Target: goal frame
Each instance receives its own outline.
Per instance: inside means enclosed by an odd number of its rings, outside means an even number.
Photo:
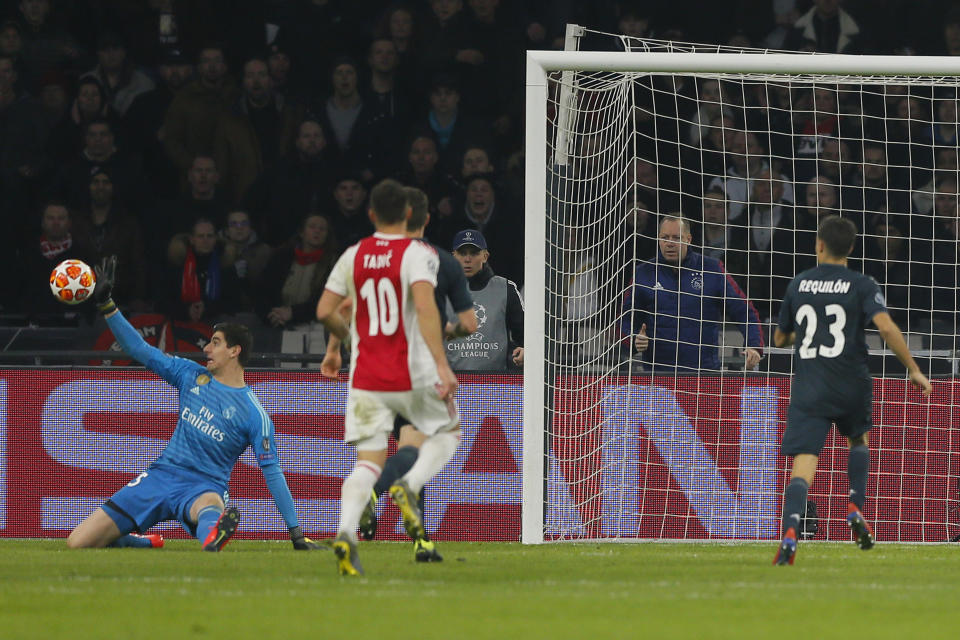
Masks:
[[[526,314],[524,319],[525,349],[523,379],[523,403],[521,543],[538,544],[544,543],[546,463],[545,355],[545,247],[546,231],[548,147],[547,133],[548,73],[556,71],[595,71],[677,74],[780,74],[844,76],[960,76],[960,57],[934,56],[914,56],[765,53],[703,53],[550,51],[530,50],[526,56],[525,157],[525,236],[524,281]],[[557,157],[555,161],[565,164],[566,158]]]

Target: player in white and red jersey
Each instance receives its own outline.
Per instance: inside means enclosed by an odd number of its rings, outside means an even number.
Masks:
[[[389,491],[401,512],[408,535],[415,541],[426,536],[416,498],[422,488],[452,457],[460,440],[459,415],[453,399],[458,383],[445,357],[439,313],[434,297],[439,259],[434,249],[405,235],[406,221],[410,211],[404,187],[394,180],[384,180],[371,191],[371,217],[377,232],[346,250],[334,267],[318,305],[317,316],[331,332],[342,340],[350,339],[354,352],[350,369],[350,388],[345,419],[345,440],[357,446],[357,462],[342,486],[340,520],[334,546],[341,575],[362,575],[356,552],[356,531],[360,516],[386,460],[388,436],[398,413],[411,421],[427,438],[414,465]],[[354,298],[353,319],[349,327],[336,310],[346,297]]]

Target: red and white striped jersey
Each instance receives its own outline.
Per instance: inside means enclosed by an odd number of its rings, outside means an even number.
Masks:
[[[439,262],[437,252],[427,244],[401,236],[390,235],[377,232],[347,249],[336,263],[326,284],[326,288],[339,295],[353,298],[353,320],[351,327],[353,354],[350,371],[352,387],[372,391],[405,391],[435,384],[439,379],[436,364],[419,329],[411,288],[414,282],[427,281],[435,287]]]

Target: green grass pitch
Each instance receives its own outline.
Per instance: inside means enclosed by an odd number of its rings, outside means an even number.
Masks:
[[[196,542],[170,541],[163,550],[66,550],[63,540],[0,540],[0,639],[14,639],[283,638],[427,639],[600,638],[883,638],[955,638],[960,624],[960,549],[953,545],[925,546],[882,544],[864,553],[851,544],[802,543],[793,567],[771,567],[776,544],[556,544],[533,546],[505,543],[439,543],[445,562],[426,565],[414,563],[411,544],[363,542],[359,551],[368,576],[360,579],[339,578],[331,551],[296,552],[285,542],[234,541],[220,554],[201,553]]]

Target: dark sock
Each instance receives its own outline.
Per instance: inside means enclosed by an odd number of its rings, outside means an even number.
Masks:
[[[152,545],[150,540],[142,536],[127,534],[121,536],[115,540],[108,546],[122,548],[150,548]]]
[[[868,446],[866,445],[858,445],[850,448],[848,460],[848,473],[850,493],[850,501],[863,511],[864,506],[870,456]]]
[[[216,524],[222,514],[223,510],[216,506],[211,505],[202,509],[198,515],[196,532],[198,540],[203,543]]]
[[[418,448],[411,446],[406,446],[397,450],[396,453],[388,458],[384,466],[380,477],[373,488],[377,496],[381,495],[407,472],[414,464],[418,456],[419,452]]]
[[[784,534],[788,529],[792,528],[799,533],[801,526],[801,521],[806,511],[807,496],[809,487],[807,482],[801,478],[793,478],[788,485],[784,493],[782,527]]]

